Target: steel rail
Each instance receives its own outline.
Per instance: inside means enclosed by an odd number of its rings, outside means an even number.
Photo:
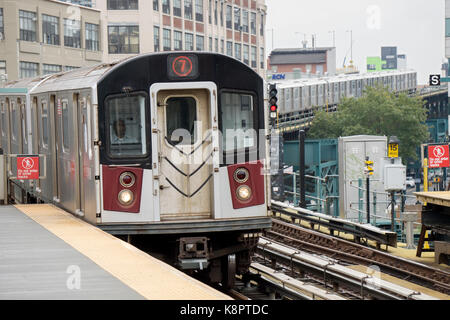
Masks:
[[[348,263],[359,264],[368,266],[373,265],[377,265],[385,272],[401,278],[408,278],[408,280],[417,283],[446,294],[450,293],[450,273],[441,270],[399,257],[365,246],[318,232],[285,222],[274,219],[272,223],[272,229],[266,232],[266,236],[268,236],[279,241],[304,250],[308,250],[322,254],[328,255]]]
[[[331,231],[337,231],[352,234],[359,239],[363,238],[375,241],[378,245],[383,244],[395,247],[397,246],[397,233],[378,228],[371,225],[366,225],[337,218],[332,217],[324,214],[318,213],[305,209],[292,207],[280,202],[272,201],[271,210],[275,213],[285,214],[295,220],[296,219],[303,220],[315,225],[319,225],[327,228]]]
[[[328,278],[334,281],[362,292],[362,298],[364,297],[364,293],[376,298],[394,300],[392,299],[402,300],[406,299],[417,300],[436,300],[436,298],[389,282],[343,266],[333,261],[291,248],[283,244],[273,242],[269,239],[261,238],[257,250],[263,254],[268,255],[273,259],[278,260],[282,260],[284,265],[295,267],[301,269],[305,269],[318,275],[323,275],[324,279]]]

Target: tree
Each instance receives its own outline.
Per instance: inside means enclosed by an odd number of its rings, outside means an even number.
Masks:
[[[338,111],[334,113],[328,113],[321,111],[316,114],[311,127],[308,133],[308,137],[313,139],[336,138],[343,136],[361,135],[396,136],[400,139],[400,156],[404,159],[410,159],[417,160],[416,148],[422,143],[426,142],[429,137],[428,129],[425,123],[427,116],[427,112],[423,105],[423,99],[417,96],[410,97],[403,93],[397,95],[388,91],[385,87],[369,87],[365,89],[362,97],[358,99],[354,98],[344,99],[342,103],[338,106]]]

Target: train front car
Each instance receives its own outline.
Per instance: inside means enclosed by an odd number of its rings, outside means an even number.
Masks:
[[[98,107],[101,175],[103,210],[98,218],[99,226],[112,234],[126,236],[134,243],[164,257],[185,270],[201,270],[212,282],[232,284],[235,273],[242,274],[248,270],[251,253],[261,231],[272,226],[267,211],[268,197],[264,172],[266,151],[263,80],[252,69],[238,61],[223,55],[203,53],[166,53],[140,56],[126,61],[116,66],[98,82]]]

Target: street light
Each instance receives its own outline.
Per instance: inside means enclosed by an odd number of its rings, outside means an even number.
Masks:
[[[352,66],[353,64],[353,43],[352,30],[348,30],[345,32],[350,33],[351,41],[351,60],[350,62]]]
[[[333,35],[333,47],[336,48],[335,35],[335,30],[331,30],[333,31],[328,31],[330,32],[328,33]]]

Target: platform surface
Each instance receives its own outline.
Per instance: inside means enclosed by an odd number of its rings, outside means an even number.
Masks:
[[[418,193],[414,193],[419,201],[424,202],[430,203],[443,206],[450,207],[450,192],[416,192]]]
[[[119,300],[134,299],[183,300],[224,300],[230,298],[147,254],[54,206],[45,204],[37,205],[0,206],[0,299],[106,299]]]

